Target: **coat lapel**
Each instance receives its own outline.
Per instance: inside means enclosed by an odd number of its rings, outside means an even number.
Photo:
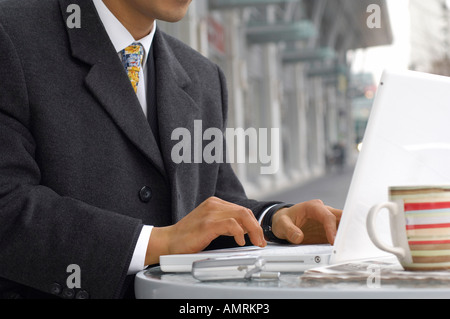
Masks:
[[[121,63],[96,11],[93,1],[81,1],[80,3],[82,28],[67,28],[71,48],[73,56],[91,65],[91,69],[85,79],[86,86],[97,99],[119,128],[138,149],[139,149],[164,176],[165,172],[162,156],[148,122]],[[59,0],[64,20],[68,19],[66,10],[73,0]]]
[[[155,66],[157,77],[156,84],[159,129],[161,138],[161,147],[166,168],[173,177],[177,167],[171,158],[172,146],[177,143],[171,140],[172,133],[178,128],[186,128],[193,134],[194,119],[199,119],[200,110],[197,104],[191,96],[197,96],[196,87],[191,79],[175,55],[165,38],[165,34],[157,30],[154,40],[155,52]]]
[[[161,149],[164,161],[166,171],[168,176],[172,194],[172,217],[174,222],[179,220],[194,208],[186,203],[193,203],[198,195],[198,189],[195,182],[198,181],[199,166],[194,164],[188,164],[184,165],[176,164],[172,158],[172,149],[179,141],[172,141],[172,134],[176,129],[181,128],[189,130],[193,139],[194,133],[194,120],[198,119],[202,119],[202,111],[196,102],[200,95],[199,88],[194,79],[190,77],[178,59],[169,42],[168,36],[157,30],[154,40],[155,52],[155,66],[157,77],[156,87],[159,127],[159,131],[161,139]]]

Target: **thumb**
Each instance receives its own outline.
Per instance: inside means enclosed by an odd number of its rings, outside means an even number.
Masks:
[[[284,239],[288,241],[292,244],[296,244],[297,245],[302,243],[304,239],[304,233],[294,224],[290,218],[284,218],[282,221],[281,227],[282,231],[280,232],[280,236],[275,233],[275,235],[281,239]]]

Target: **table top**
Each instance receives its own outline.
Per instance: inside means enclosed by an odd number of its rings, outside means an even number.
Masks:
[[[416,299],[435,299],[450,298],[450,287],[449,282],[432,281],[392,282],[381,282],[376,288],[368,284],[367,280],[329,280],[305,277],[302,273],[282,273],[278,280],[243,280],[212,282],[200,282],[189,273],[164,273],[158,266],[139,273],[135,280],[135,291],[137,299],[405,299],[409,298]]]

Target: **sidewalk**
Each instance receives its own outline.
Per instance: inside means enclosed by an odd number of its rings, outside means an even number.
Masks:
[[[342,171],[337,171],[331,172],[322,177],[308,182],[292,189],[280,193],[274,194],[264,199],[269,201],[274,200],[293,204],[316,199],[322,200],[325,204],[336,208],[343,209],[344,207],[347,194],[352,179],[354,168],[353,166],[343,168]]]

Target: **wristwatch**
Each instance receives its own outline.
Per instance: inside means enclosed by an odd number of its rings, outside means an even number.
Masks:
[[[282,244],[291,244],[286,240],[280,239],[273,234],[272,229],[272,219],[274,214],[278,211],[283,208],[288,208],[293,206],[295,205],[287,204],[278,204],[270,208],[263,218],[261,225],[263,230],[264,236],[267,241]]]

